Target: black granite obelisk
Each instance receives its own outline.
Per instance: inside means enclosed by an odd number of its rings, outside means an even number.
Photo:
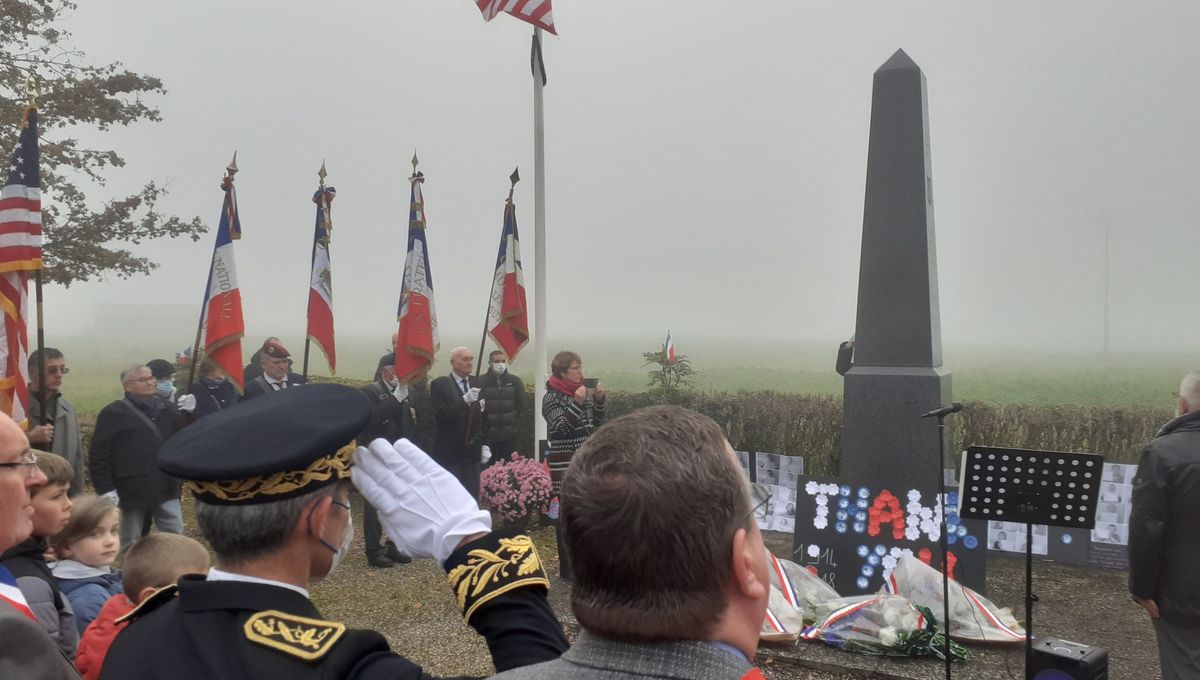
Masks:
[[[903,50],[898,50],[874,75],[859,279],[854,365],[844,377],[844,425],[840,471],[843,476],[929,483],[936,472],[933,467],[938,455],[936,420],[918,418],[921,414],[951,401],[951,376],[942,363],[926,87],[925,75]]]

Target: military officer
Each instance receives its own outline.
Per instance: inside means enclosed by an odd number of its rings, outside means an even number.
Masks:
[[[207,576],[187,576],[179,583],[177,596],[155,597],[130,614],[131,624],[116,637],[103,666],[102,680],[302,678],[355,679],[428,678],[419,666],[392,652],[382,634],[324,619],[308,597],[308,586],[335,570],[352,541],[348,476],[378,511],[386,529],[408,555],[434,557],[445,569],[467,622],[486,638],[497,671],[557,658],[568,645],[546,600],[548,584],[534,545],[526,535],[490,533],[490,518],[449,473],[405,439],[392,444],[380,439],[353,450],[347,445],[367,424],[373,407],[358,389],[324,383],[259,399],[202,419],[170,440],[160,453],[159,464],[165,473],[184,480],[196,499],[197,523],[216,553],[216,565]]]
[[[307,380],[300,374],[291,372],[292,361],[290,353],[277,339],[269,339],[260,350],[260,360],[261,374],[246,383],[242,402],[261,395],[279,391],[305,384]]]

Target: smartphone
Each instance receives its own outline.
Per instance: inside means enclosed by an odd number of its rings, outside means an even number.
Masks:
[[[593,389],[597,387],[599,382],[599,378],[584,378],[584,386],[589,389]]]

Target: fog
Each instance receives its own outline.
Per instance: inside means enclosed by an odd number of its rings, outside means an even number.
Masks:
[[[545,40],[549,334],[561,337],[647,337],[743,337],[836,343],[854,330],[872,73],[902,47],[927,76],[944,346],[1099,351],[1103,344],[1106,269],[1113,350],[1187,349],[1200,330],[1190,294],[1197,279],[1196,198],[1200,179],[1195,35],[1200,31],[1200,3],[1155,1],[879,2],[553,0],[560,37]],[[318,169],[324,160],[336,189],[332,253],[337,331],[342,336],[387,336],[393,332],[407,224],[409,158],[420,154],[437,307],[443,335],[468,337],[482,327],[510,171],[521,166],[516,198],[528,285],[533,283],[533,170],[530,26],[505,15],[486,25],[471,1],[154,3],[114,0],[82,4],[70,21],[76,44],[98,63],[114,60],[164,79],[163,122],[80,135],[88,143],[121,151],[128,161],[93,198],[114,196],[154,177],[171,181],[166,210],[216,224],[222,196],[217,183],[236,148],[243,237],[235,246],[249,340],[303,334]],[[181,239],[133,247],[163,265],[149,277],[47,288],[47,337],[77,333],[153,335],[172,348],[191,343],[211,255],[212,234],[195,243]]]

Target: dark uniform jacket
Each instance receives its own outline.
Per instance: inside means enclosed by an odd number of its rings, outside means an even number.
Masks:
[[[226,408],[237,404],[239,400],[237,389],[231,381],[222,380],[211,386],[206,380],[202,379],[191,384],[190,393],[196,397],[195,417],[200,418],[220,411]]]
[[[154,598],[162,604],[139,607],[130,626],[118,634],[106,658],[100,680],[234,680],[287,679],[417,680],[429,677],[420,667],[391,651],[384,637],[375,631],[351,629],[341,623],[324,620],[311,601],[295,591],[273,585],[224,581],[208,582],[201,576],[187,576],[180,580],[178,598]],[[509,535],[507,547],[495,533],[457,549],[447,562],[453,591],[468,594],[459,604],[468,615],[468,623],[486,638],[495,667],[501,671],[557,658],[569,646],[545,597],[547,583],[535,550],[527,537]],[[494,582],[487,557],[514,561]],[[485,590],[478,598],[472,595],[475,583],[484,582]],[[537,565],[535,573],[517,568],[530,562]]]
[[[482,433],[481,412],[477,401],[469,407],[463,399],[463,392],[457,381],[449,376],[440,376],[430,383],[430,394],[437,426],[432,457],[437,460],[451,462],[478,461],[481,455]],[[469,384],[474,387],[478,386],[478,378],[469,375]],[[470,425],[470,436],[468,441],[468,421]]]
[[[519,377],[507,371],[498,377],[491,369],[480,377],[481,398],[485,400],[484,425],[484,442],[513,442],[517,436],[517,422],[522,411],[525,388]]]
[[[392,443],[401,438],[412,440],[416,433],[415,413],[408,399],[401,402],[396,399],[385,384],[378,380],[361,388],[375,406],[374,410],[367,424],[357,438],[358,444],[365,446],[380,437]]]
[[[269,384],[264,376],[260,373],[256,378],[247,382],[245,386],[245,392],[241,399],[243,401],[267,393],[274,393],[276,390]],[[286,379],[289,389],[296,386],[307,384],[305,378],[300,374],[288,372]]]
[[[1134,480],[1128,546],[1130,565],[1130,592],[1137,597],[1155,600],[1164,619],[1177,626],[1200,627],[1200,578],[1196,573],[1200,558],[1200,411],[1193,411],[1167,423],[1145,449]]]
[[[97,495],[116,489],[122,508],[148,509],[179,496],[179,484],[158,469],[157,451],[182,425],[181,417],[174,404],[152,397],[162,407],[154,418],[127,396],[104,407],[98,415],[87,461]]]

